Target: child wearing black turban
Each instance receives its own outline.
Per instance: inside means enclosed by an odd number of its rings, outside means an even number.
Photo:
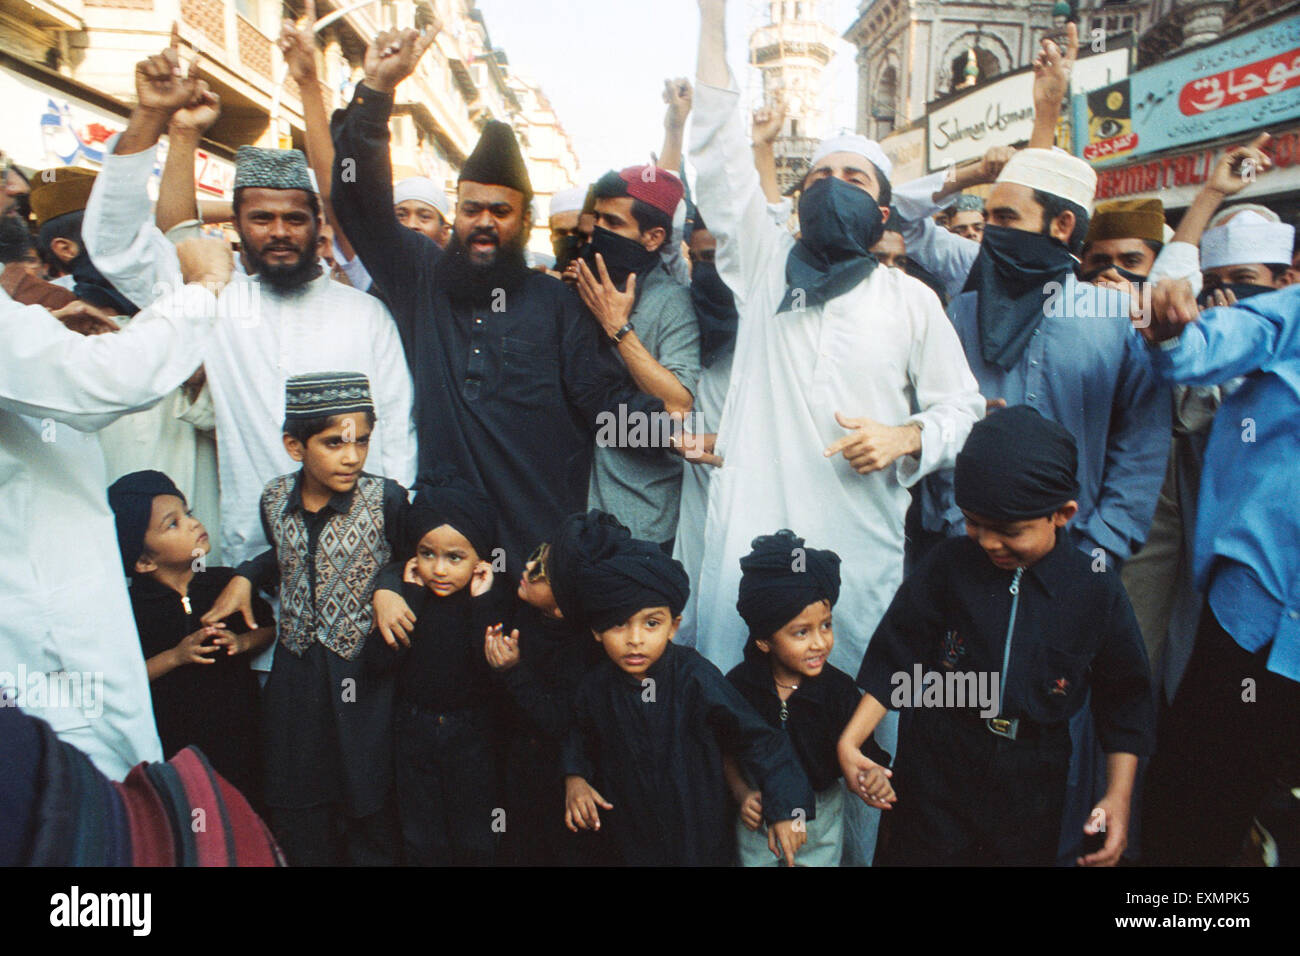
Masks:
[[[502,636],[511,594],[504,576],[494,574],[495,512],[484,493],[446,467],[416,480],[414,500],[403,516],[404,574],[400,585],[393,581],[401,562],[384,569],[376,588],[376,620],[393,620],[377,608],[398,588],[407,611],[389,631],[392,642],[370,641],[366,649],[371,667],[397,669],[395,708],[395,792],[406,865],[493,865],[501,829],[494,699],[498,689],[484,651],[488,640],[518,641],[518,631]]]
[[[998,410],[974,427],[955,465],[956,501],[965,514],[967,536],[938,544],[903,583],[868,646],[857,680],[866,694],[840,740],[840,762],[850,787],[872,806],[890,808],[887,862],[906,865],[1052,865],[1063,822],[1076,836],[1081,865],[1115,865],[1125,847],[1131,795],[1138,759],[1152,748],[1153,704],[1145,649],[1133,612],[1117,574],[1071,545],[1064,529],[1077,510],[1076,449],[1070,433],[1026,405]],[[1107,755],[1108,790],[1086,818],[1063,821],[1071,746],[1068,722],[1090,696],[1098,739]],[[858,780],[867,762],[856,750],[888,708],[916,707],[901,726],[892,790]],[[1100,846],[1086,851],[1085,835]]]
[[[564,614],[571,606],[605,651],[606,659],[587,675],[578,691],[574,724],[562,754],[566,785],[566,822],[571,830],[604,828],[617,862],[630,865],[730,865],[736,859],[723,758],[730,755],[762,790],[763,813],[769,824],[769,847],[791,864],[807,833],[803,823],[815,817],[814,794],[787,738],[766,724],[714,666],[694,650],[672,644],[690,587],[683,567],[654,544],[630,538],[622,527],[594,512],[562,536],[565,586]]]
[[[831,613],[840,591],[839,556],[832,551],[806,547],[804,540],[787,529],[753,539],[751,552],[740,559],[742,572],[737,609],[750,629],[743,662],[727,674],[727,678],[772,728],[787,734],[816,793],[816,818],[807,824],[807,840],[799,859],[806,866],[840,866],[843,845],[843,790],[836,746],[861,697],[851,677],[826,662],[834,645]],[[750,866],[775,865],[763,834],[762,798],[730,759],[725,766],[729,787],[741,810],[735,827],[741,865]],[[868,751],[878,764],[887,765],[889,758],[870,740]],[[881,768],[874,771],[882,780],[888,771]]]
[[[235,573],[233,569],[205,563],[211,545],[203,524],[189,512],[185,496],[165,473],[144,469],[119,478],[108,489],[109,504],[114,513],[124,571],[131,579],[130,598],[149,677],[153,710],[165,756],[170,758],[187,745],[197,745],[216,769],[261,809],[262,803],[259,688],[247,656],[270,644],[275,632],[270,606],[258,597],[252,609],[260,628],[251,629],[239,613],[207,626],[202,620]]]

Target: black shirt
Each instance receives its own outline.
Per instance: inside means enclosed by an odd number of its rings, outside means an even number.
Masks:
[[[509,588],[503,576],[498,575],[487,594],[471,598],[469,585],[446,597],[439,597],[425,587],[403,583],[400,592],[416,616],[409,648],[392,649],[377,633],[371,635],[362,654],[368,666],[378,669],[397,669],[397,706],[410,705],[441,713],[492,706],[497,687],[493,672],[487,662],[484,648],[486,628],[502,622],[509,634]]]
[[[603,828],[625,865],[729,865],[734,861],[733,806],[723,772],[723,754],[733,756],[762,792],[764,816],[770,823],[790,819],[801,809],[806,820],[815,816],[815,795],[787,737],[766,724],[714,665],[693,649],[670,644],[642,679],[626,674],[607,657],[584,678],[578,692],[574,725],[563,751],[564,774],[583,776],[615,809],[599,811]]]
[[[1053,550],[1021,574],[1007,673],[1001,671],[1012,612],[1014,572],[994,566],[979,545],[968,537],[947,539],[933,548],[902,584],[868,646],[857,680],[859,686],[889,708],[897,674],[911,674],[918,663],[926,670],[1000,674],[1001,715],[1045,725],[1062,725],[1082,706],[1090,689],[1095,726],[1103,751],[1146,755],[1152,750],[1154,716],[1150,674],[1141,633],[1118,574],[1109,570],[1094,573],[1090,558],[1072,546],[1065,531],[1059,531]]]
[[[576,628],[562,619],[548,617],[521,601],[515,612],[513,626],[520,631],[520,660],[515,666],[499,674],[506,696],[502,713],[504,734],[538,738],[557,749],[564,742],[571,725],[577,690],[586,674],[606,657],[589,629]]]
[[[529,270],[519,283],[495,301],[476,306],[453,300],[437,278],[438,247],[425,236],[401,226],[394,217],[388,123],[394,99],[359,84],[350,107],[336,113],[332,124],[336,153],[332,202],[345,233],[391,308],[413,374],[420,471],[447,461],[467,480],[477,481],[497,507],[506,554],[519,557],[552,536],[567,515],[585,510],[599,412],[663,412],[663,402],[638,392],[614,348],[579,301],[558,279]],[[354,164],[355,175],[342,176],[344,159]]]
[[[828,663],[816,677],[801,677],[796,688],[786,701],[787,720],[781,721],[781,702],[775,686],[768,657],[757,649],[747,648],[744,660],[727,674],[727,678],[768,724],[787,733],[813,788],[819,792],[834,784],[842,776],[837,753],[838,740],[858,705],[861,695],[852,678]],[[891,758],[869,738],[862,751],[876,763],[888,766]]]
[[[242,789],[256,779],[259,757],[259,686],[247,653],[233,656],[220,649],[210,657],[212,664],[185,664],[150,683],[154,713],[165,756],[169,758],[188,744],[198,745],[216,769]],[[148,576],[135,576],[130,589],[130,599],[145,659],[172,649],[182,638],[202,628],[201,619],[236,572],[229,568],[210,566],[192,578],[187,593],[189,608],[178,592]],[[255,595],[253,602],[254,618],[261,627],[275,625],[271,607]],[[223,621],[232,634],[248,632],[242,614],[235,613]],[[256,800],[259,791],[252,789],[247,792]]]

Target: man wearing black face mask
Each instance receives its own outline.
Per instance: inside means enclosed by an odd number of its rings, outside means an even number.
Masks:
[[[1165,242],[1174,234],[1165,223],[1163,205],[1159,199],[1119,200],[1098,204],[1090,221],[1080,258],[1079,277],[1084,281],[1123,292],[1133,298],[1141,295],[1141,288]]]
[[[583,185],[555,193],[552,197],[549,212],[549,223],[552,246],[556,261],[554,270],[562,276],[590,238],[590,230],[583,230],[582,212],[588,190]]]
[[[611,340],[637,386],[647,394],[663,400],[666,413],[684,416],[692,410],[700,368],[699,349],[700,332],[689,294],[668,271],[661,254],[672,233],[673,214],[685,192],[680,180],[664,169],[648,165],[607,172],[594,185],[596,222],[590,245],[578,265],[578,292],[605,334]],[[637,538],[656,542],[670,552],[677,528],[683,463],[668,447],[655,451],[627,446],[623,440],[611,448],[604,434],[598,436],[588,505],[618,515]],[[652,423],[647,438],[662,434]],[[636,432],[627,432],[626,441],[636,442]]]
[[[772,220],[753,159],[736,83],[725,60],[725,2],[703,0],[690,155],[698,174],[696,200],[717,242],[717,271],[735,293],[740,322],[731,383],[714,450],[724,463],[711,477],[698,606],[687,611],[679,634],[725,671],[740,663],[749,631],[735,609],[741,558],[758,535],[789,526],[842,556],[843,582],[830,663],[847,670],[859,666],[868,641],[903,577],[903,521],[912,485],[936,469],[949,468],[983,406],[958,342],[933,292],[900,270],[881,268],[870,250],[880,240],[890,200],[889,162],[879,144],[855,135],[831,137],[815,149],[799,202],[800,239]],[[865,865],[874,851],[874,833],[855,808],[846,814],[846,860]],[[876,738],[889,751],[896,722]]]

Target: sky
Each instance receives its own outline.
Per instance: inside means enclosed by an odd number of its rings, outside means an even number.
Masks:
[[[575,146],[586,182],[609,170],[649,161],[650,151],[658,152],[662,144],[664,107],[662,96],[664,79],[677,76],[694,77],[699,18],[696,0],[477,0],[494,46],[504,48],[512,70],[543,88]],[[827,69],[827,95],[832,105],[832,128],[855,127],[856,69],[853,46],[841,40],[838,54]],[[749,31],[767,18],[757,14],[767,6],[755,0],[730,0],[728,7],[728,59],[737,75],[746,67]],[[854,20],[858,0],[824,0],[828,24],[841,35]],[[757,93],[757,79],[740,80],[749,104]]]

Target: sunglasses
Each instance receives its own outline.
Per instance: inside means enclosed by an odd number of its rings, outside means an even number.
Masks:
[[[524,575],[526,580],[530,583],[535,583],[548,580],[547,565],[547,560],[549,556],[550,547],[549,543],[541,543],[527,559]]]

